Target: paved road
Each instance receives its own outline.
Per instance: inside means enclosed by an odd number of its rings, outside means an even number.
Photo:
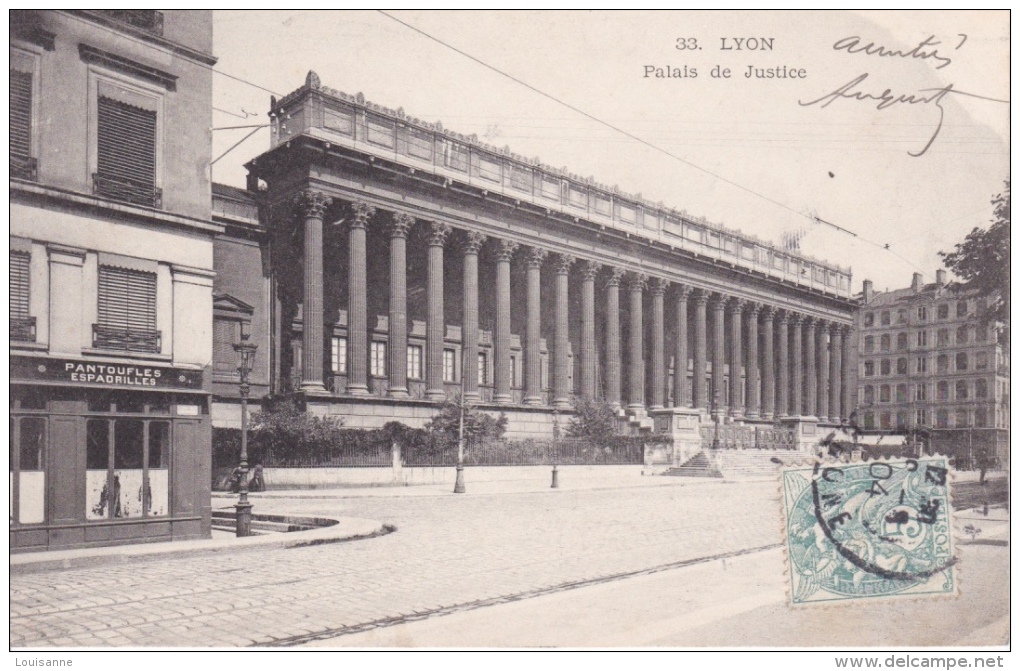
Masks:
[[[724,608],[719,617],[735,617],[771,605],[782,609],[778,552],[755,553],[779,542],[781,526],[776,484],[769,482],[732,483],[675,479],[658,486],[626,489],[482,495],[328,499],[263,499],[257,503],[264,512],[283,511],[356,516],[391,522],[398,530],[390,535],[356,542],[291,549],[276,549],[11,576],[11,646],[15,647],[323,645],[371,645],[361,633],[406,620],[427,620],[442,628],[447,617],[484,618],[508,608],[561,598],[574,625],[589,617],[583,598],[598,599],[599,589],[622,590],[640,601],[641,585],[652,584],[653,603],[660,602],[678,618],[697,611],[697,598],[704,607]],[[737,574],[709,570],[723,563],[694,561],[714,555],[745,566],[772,566],[762,576],[738,579]],[[632,637],[623,628],[618,636],[602,639],[601,645],[672,644],[667,630],[664,638]],[[700,595],[674,599],[677,577],[693,575]],[[430,644],[407,638],[397,645]],[[752,644],[733,637],[728,645]],[[484,645],[483,639],[454,645]],[[699,645],[697,637],[677,644]]]

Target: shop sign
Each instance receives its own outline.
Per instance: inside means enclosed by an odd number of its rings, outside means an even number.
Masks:
[[[202,389],[203,371],[197,370],[136,364],[114,363],[85,360],[32,357],[12,357],[10,365],[12,380],[24,380],[62,382],[91,386],[128,387],[178,389]]]

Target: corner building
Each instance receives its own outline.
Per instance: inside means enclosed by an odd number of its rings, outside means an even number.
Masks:
[[[511,437],[549,436],[570,410],[572,396],[605,399],[620,408],[621,424],[634,431],[698,425],[713,407],[734,424],[769,423],[791,417],[832,424],[849,415],[854,387],[849,342],[853,311],[848,270],[776,248],[762,241],[481,142],[405,114],[323,86],[310,72],[304,86],[272,104],[273,134],[270,150],[249,163],[249,190],[261,203],[262,220],[272,239],[277,311],[274,317],[277,391],[298,391],[312,411],[342,415],[349,427],[376,427],[394,419],[419,426],[435,413],[437,403],[460,392],[486,409],[507,412]]]
[[[210,536],[209,414],[214,236],[224,229],[211,219],[210,163],[212,18],[209,11],[12,11],[10,58],[10,548],[14,551],[81,547]]]

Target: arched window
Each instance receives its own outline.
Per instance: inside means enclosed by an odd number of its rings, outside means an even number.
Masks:
[[[886,403],[890,402],[890,392],[891,390],[890,385],[881,385],[880,390],[880,396],[879,401],[882,403]]]
[[[968,305],[966,300],[962,300],[957,303],[957,318],[965,317],[968,312]]]
[[[902,332],[897,334],[896,347],[898,351],[906,350],[908,346],[908,335],[906,332]]]
[[[936,428],[948,428],[948,410],[944,409],[938,409],[936,415]]]
[[[887,375],[891,374],[891,361],[888,359],[882,359],[880,365],[881,375]]]
[[[968,386],[966,381],[962,380],[956,382],[955,388],[956,398],[958,400],[966,400],[968,397]]]
[[[881,337],[881,351],[890,351],[891,347],[891,334],[882,334]]]
[[[948,355],[940,354],[937,358],[937,364],[936,369],[938,373],[944,373],[948,372]]]
[[[968,343],[969,329],[967,325],[964,325],[957,328],[956,339],[957,344],[964,344]]]
[[[874,387],[871,385],[864,385],[864,395],[863,402],[870,405],[874,403]]]
[[[955,413],[955,426],[959,428],[964,428],[968,426],[968,412],[966,408],[958,408]]]
[[[870,412],[866,412],[864,415],[864,429],[875,429],[875,420],[874,413]]]
[[[937,392],[936,396],[937,400],[942,401],[948,400],[949,394],[949,383],[945,381],[941,381],[937,383]]]
[[[967,370],[968,366],[968,357],[966,352],[961,352],[956,355],[956,370],[961,371]]]
[[[907,384],[898,384],[896,387],[896,403],[903,403],[907,402]]]
[[[980,378],[975,381],[975,398],[987,398],[988,394],[988,387],[987,380]]]
[[[908,370],[907,358],[898,358],[897,361],[897,374],[903,375],[907,374]]]

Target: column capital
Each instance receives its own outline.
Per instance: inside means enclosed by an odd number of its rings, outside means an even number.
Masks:
[[[799,313],[795,313],[787,310],[786,315],[786,320],[792,325],[798,327],[804,325],[805,316]]]
[[[759,303],[751,301],[747,301],[745,308],[748,314],[751,319],[757,319],[757,318],[764,306]]]
[[[607,286],[614,286],[618,287],[624,274],[624,269],[617,267],[610,267],[610,276],[607,281]]]
[[[428,243],[430,247],[440,247],[444,246],[448,237],[452,231],[450,226],[442,222],[430,221],[430,226],[427,233],[428,239]]]
[[[765,304],[760,306],[761,314],[765,320],[769,321],[774,319],[777,313],[777,309],[773,306]]]
[[[307,189],[296,194],[293,200],[294,205],[302,209],[305,217],[322,219],[326,210],[332,203],[332,198],[328,197],[323,192]]]
[[[842,325],[836,322],[829,322],[828,328],[831,335],[841,334],[844,325]]]
[[[690,285],[682,284],[677,284],[677,297],[680,299],[685,301],[688,300],[694,290]]]
[[[509,262],[518,248],[519,244],[511,240],[499,239],[495,241],[497,247],[496,250],[497,259],[500,261]]]
[[[851,324],[844,324],[840,327],[845,338],[849,338],[853,334],[855,330],[854,326]]]
[[[485,235],[474,231],[467,231],[463,244],[463,250],[465,254],[478,254],[481,248],[487,239]]]
[[[358,200],[351,203],[352,217],[349,225],[353,229],[361,228],[362,229],[366,228],[369,221],[374,215],[376,211],[375,207],[363,201]]]
[[[742,313],[748,303],[746,299],[738,297],[732,297],[727,302],[729,310],[732,314]]]
[[[802,322],[805,328],[809,331],[814,331],[817,326],[819,322],[819,318],[809,315],[804,315],[802,318]]]
[[[708,303],[710,296],[710,292],[703,289],[694,289],[693,292],[695,303],[701,305],[705,305]]]
[[[730,297],[720,293],[711,293],[710,300],[713,309],[717,311],[724,311]]]
[[[564,254],[558,254],[555,262],[555,266],[557,274],[565,275],[569,274],[571,265],[577,260],[575,256]]]
[[[539,247],[530,247],[527,252],[527,263],[530,268],[540,268],[548,255],[548,251]]]
[[[415,222],[415,218],[409,214],[398,212],[393,215],[390,225],[388,229],[390,238],[407,238],[409,233]]]
[[[599,262],[587,260],[583,263],[582,270],[583,279],[593,281],[595,278],[602,266]]]
[[[643,291],[647,288],[648,280],[648,276],[642,273],[638,273],[630,273],[627,278],[627,284],[630,291]]]
[[[670,283],[669,281],[658,277],[652,277],[650,281],[651,292],[653,296],[663,296],[665,293]]]

